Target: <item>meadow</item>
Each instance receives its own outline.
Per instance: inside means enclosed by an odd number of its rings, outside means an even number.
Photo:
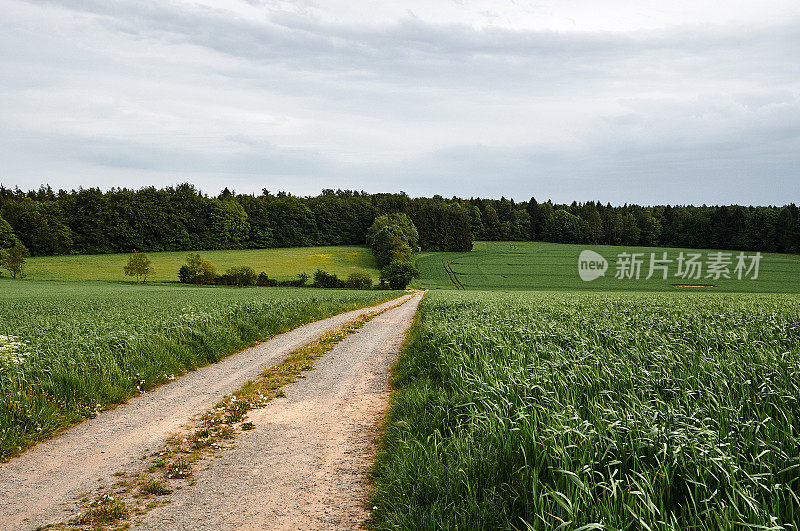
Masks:
[[[34,443],[143,391],[173,379],[194,368],[217,361],[227,355],[286,330],[345,311],[372,305],[397,296],[399,292],[269,288],[246,289],[173,285],[135,285],[103,282],[48,282],[0,280],[0,460],[4,460]]]
[[[660,258],[665,251],[669,259],[676,260],[682,251],[700,253],[704,256],[717,251],[664,248],[573,245],[539,242],[475,242],[473,251],[468,253],[420,253],[415,261],[423,276],[414,285],[426,289],[603,291],[683,291],[800,293],[800,255],[762,253],[758,278],[738,280],[733,274],[731,279],[702,279],[689,281],[675,277],[676,263],[672,264],[668,278],[664,280],[658,273],[648,280],[650,252]],[[593,249],[609,261],[609,268],[605,275],[590,282],[584,282],[578,275],[578,256],[583,249]],[[623,252],[644,254],[645,262],[642,266],[640,279],[615,279],[617,255]],[[678,287],[682,285],[706,284],[706,287]],[[731,251],[735,257],[739,252]]]
[[[298,274],[306,272],[311,277],[318,268],[343,278],[353,272],[367,272],[377,282],[379,274],[374,257],[368,247],[354,246],[324,246],[269,249],[198,251],[200,255],[210,261],[216,266],[219,275],[229,268],[237,266],[250,266],[258,273],[265,271],[270,278],[281,280],[296,279]],[[105,254],[101,255],[66,255],[31,257],[26,262],[26,274],[28,278],[38,280],[81,280],[130,281],[130,277],[124,277],[123,267],[127,262],[129,254]],[[186,263],[186,258],[190,251],[146,253],[153,263],[155,274],[148,281],[165,282],[178,280],[177,273],[179,268]]]
[[[661,293],[493,292],[441,290],[427,293],[406,347],[394,370],[394,393],[376,466],[371,527],[378,529],[797,529],[800,513],[800,296],[788,295]]]

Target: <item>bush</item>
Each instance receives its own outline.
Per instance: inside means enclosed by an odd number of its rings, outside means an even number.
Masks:
[[[248,286],[252,286],[256,284],[257,277],[255,271],[250,266],[241,266],[237,267],[233,267],[228,269],[225,274],[220,279],[221,284],[237,286],[241,287]]]
[[[420,274],[417,268],[411,262],[403,261],[393,261],[381,270],[381,283],[388,283],[390,289],[405,289],[413,278],[419,278]]]
[[[358,289],[363,290],[368,289],[372,289],[373,285],[372,278],[368,273],[364,272],[354,272],[349,274],[345,282],[346,287],[350,289]]]
[[[256,285],[262,287],[270,287],[277,286],[278,282],[274,279],[270,279],[265,272],[261,272],[258,277],[256,281]]]
[[[343,280],[339,279],[337,275],[328,273],[320,269],[318,269],[314,275],[313,287],[322,288],[345,288],[345,283]]]
[[[217,278],[216,269],[212,263],[205,259],[201,258],[199,254],[191,254],[187,256],[187,264],[180,268],[178,274],[179,281],[183,283],[206,284],[214,284]]]
[[[187,283],[185,284],[194,283],[195,275],[192,269],[188,265],[184,265],[179,268],[178,274],[178,278],[180,283]]]
[[[288,287],[302,287],[306,286],[306,282],[308,281],[309,276],[305,273],[301,273],[296,280],[279,281],[275,281],[275,286]]]

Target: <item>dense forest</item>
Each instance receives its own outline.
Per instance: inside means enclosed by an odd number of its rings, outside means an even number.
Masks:
[[[265,189],[258,195],[237,194],[226,189],[217,196],[208,196],[188,183],[168,188],[114,189],[104,192],[96,188],[54,192],[49,186],[29,191],[0,187],[0,238],[16,237],[35,255],[145,251],[256,248],[367,243],[367,231],[379,215],[404,212],[413,222],[419,234],[418,246],[425,250],[469,251],[475,240],[538,240],[550,242],[734,249],[800,253],[800,221],[796,205],[777,207],[709,206],[610,206],[595,202],[564,204],[537,201],[517,202],[510,199],[412,198],[404,193],[374,194],[345,190],[323,190],[319,196],[301,197],[282,192],[274,194]]]

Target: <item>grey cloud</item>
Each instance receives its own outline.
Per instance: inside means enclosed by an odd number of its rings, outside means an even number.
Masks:
[[[31,0],[27,4],[48,8],[57,24],[62,9],[72,14],[64,25],[77,24],[83,32],[70,42],[69,30],[39,33],[38,41],[23,40],[35,32],[0,21],[0,44],[12,54],[0,60],[0,91],[18,106],[0,106],[0,120],[16,119],[16,127],[0,132],[0,178],[28,179],[40,163],[74,170],[76,185],[89,174],[165,176],[196,175],[208,182],[237,182],[242,191],[261,189],[263,176],[298,193],[311,193],[327,186],[428,193],[576,199],[653,202],[796,202],[796,172],[800,159],[800,18],[769,26],[682,28],[624,33],[528,31],[434,24],[409,15],[392,24],[368,26],[324,21],[271,9],[261,22],[171,1]],[[249,113],[283,115],[302,124],[276,134],[260,117],[243,124]],[[39,111],[44,102],[53,106],[51,127]],[[270,2],[246,0],[251,5],[271,6]],[[77,101],[56,97],[68,91]]]

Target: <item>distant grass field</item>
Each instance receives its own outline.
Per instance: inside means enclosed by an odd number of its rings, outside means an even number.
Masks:
[[[762,253],[758,280],[714,279],[684,280],[672,276],[676,267],[673,262],[669,278],[665,281],[658,275],[647,281],[650,253],[656,253],[657,259],[666,251],[668,258],[675,260],[681,251],[702,253],[704,259],[712,250],[695,250],[662,248],[572,245],[537,242],[476,242],[473,251],[468,253],[420,253],[415,261],[423,276],[414,285],[426,289],[505,290],[626,291],[678,291],[800,293],[800,255]],[[583,249],[592,249],[609,260],[609,268],[605,276],[589,282],[582,281],[578,274],[578,256]],[[617,254],[622,252],[645,253],[640,280],[614,278]],[[713,287],[677,287],[673,284],[713,284]],[[734,259],[739,252],[733,252]]]
[[[265,271],[270,278],[281,280],[291,279],[304,272],[311,276],[319,268],[344,278],[353,271],[368,272],[377,282],[379,274],[376,263],[369,248],[358,246],[324,246],[269,249],[198,251],[201,256],[211,261],[220,275],[229,267],[246,265],[251,267],[258,273]],[[106,255],[67,255],[28,258],[26,265],[27,278],[38,280],[92,280],[115,281],[132,280],[123,274],[123,267],[127,262],[129,254],[110,254]],[[146,253],[152,261],[155,271],[152,281],[177,281],[177,270],[184,264],[190,251]]]
[[[375,490],[371,526],[376,529],[520,530],[569,529],[683,530],[798,529],[800,505],[800,296],[790,294],[493,292],[440,290],[427,293],[409,340],[395,368],[394,393],[374,476]]]
[[[215,362],[235,351],[288,329],[344,311],[371,305],[398,296],[400,292],[376,291],[324,290],[309,288],[236,288],[153,284],[145,285],[92,282],[50,282],[2,278],[0,282],[0,461],[65,427],[95,415],[98,411],[200,366]]]

